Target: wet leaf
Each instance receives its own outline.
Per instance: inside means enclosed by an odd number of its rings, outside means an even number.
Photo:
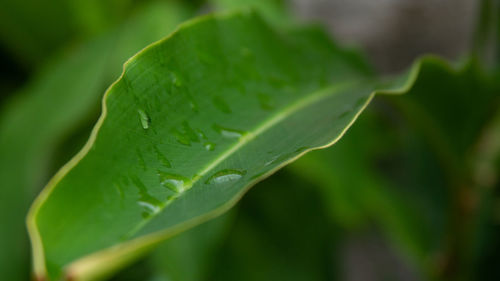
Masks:
[[[128,61],[123,74],[108,90],[103,101],[103,112],[88,142],[81,152],[57,173],[33,205],[28,221],[34,252],[35,274],[57,280],[64,277],[79,280],[93,280],[102,278],[122,267],[172,235],[226,211],[254,184],[308,151],[336,143],[374,95],[375,84],[364,68],[359,68],[359,61],[331,43],[324,34],[310,28],[284,33],[276,31],[255,14],[247,11],[200,18],[183,24],[177,32],[143,50]],[[412,82],[418,70],[417,64],[404,85]],[[399,93],[402,89],[394,88],[386,93]],[[262,104],[262,94],[271,102]]]

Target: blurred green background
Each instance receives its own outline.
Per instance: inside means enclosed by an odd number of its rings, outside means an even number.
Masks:
[[[99,114],[100,99],[106,88],[119,76],[124,61],[142,48],[172,32],[179,23],[200,14],[252,5],[276,26],[286,28],[311,20],[323,25],[340,41],[364,50],[375,71],[382,74],[393,74],[407,68],[418,55],[429,52],[436,53],[461,63],[463,70],[453,75],[440,68],[435,69],[404,97],[378,97],[338,144],[328,149],[311,153],[253,188],[232,211],[215,220],[199,226],[168,241],[147,257],[118,274],[112,280],[190,281],[231,280],[500,280],[500,194],[498,177],[500,169],[500,144],[499,83],[494,20],[500,10],[496,1],[342,0],[321,1],[237,0],[187,1],[117,0],[0,0],[0,275],[2,280],[30,280],[29,245],[24,225],[24,217],[33,198],[54,172],[81,148]],[[439,84],[425,83],[426,79],[439,79]]]

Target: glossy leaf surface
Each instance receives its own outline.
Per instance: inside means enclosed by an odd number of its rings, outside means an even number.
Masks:
[[[51,280],[64,276],[82,281],[101,278],[123,266],[157,243],[182,230],[225,211],[235,203],[251,185],[311,149],[331,145],[341,136],[373,96],[373,85],[358,68],[358,62],[327,40],[323,33],[311,30],[280,33],[271,28],[255,14],[246,12],[216,16],[207,16],[187,23],[167,38],[145,49],[127,62],[122,76],[106,93],[102,115],[84,149],[55,176],[35,203],[28,221],[34,248],[36,275],[48,275]]]

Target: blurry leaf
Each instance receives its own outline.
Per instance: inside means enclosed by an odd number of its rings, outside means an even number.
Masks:
[[[495,68],[498,70],[500,66],[500,1],[496,0],[480,0],[479,8],[479,12],[477,18],[477,24],[474,39],[472,52],[477,58],[481,59],[482,64],[490,68]]]
[[[72,35],[75,27],[72,22],[71,13],[68,13],[70,1],[59,0],[51,1],[21,0],[17,1],[7,0],[0,0],[0,39],[5,46],[24,63],[29,64],[40,62],[48,54]]]
[[[116,274],[110,281],[135,281],[139,280],[150,281],[199,281],[205,278],[215,260],[214,255],[223,242],[227,237],[227,233],[230,225],[234,220],[234,210],[215,219],[205,222],[190,229],[160,244],[151,254]]]
[[[161,4],[152,5],[139,13],[122,27],[99,39],[85,45],[71,53],[64,56],[49,66],[27,87],[2,108],[0,119],[0,175],[2,182],[0,193],[0,249],[0,275],[9,280],[24,280],[28,278],[29,271],[28,258],[28,242],[25,233],[24,218],[30,201],[46,180],[53,152],[61,140],[80,124],[87,121],[96,110],[99,99],[109,83],[118,76],[123,61],[142,47],[168,33],[184,16],[180,7]]]
[[[498,261],[500,260],[500,183],[497,183],[496,187],[488,191],[490,191],[488,195],[482,203],[482,211],[481,231],[477,237],[474,237],[477,242],[474,246],[476,246],[474,255],[478,258],[473,261],[475,270],[471,276],[477,280],[492,281],[500,279],[500,271],[497,270]],[[500,175],[500,165],[497,171],[497,175]]]
[[[457,177],[457,181],[471,175],[466,162],[470,161],[468,154],[478,140],[480,134],[499,106],[500,98],[500,83],[497,77],[485,74],[473,60],[458,71],[453,70],[446,66],[438,64],[429,64],[426,71],[421,73],[419,80],[403,99],[389,99],[399,107],[401,111],[416,129],[424,134],[439,156],[449,176]]]
[[[119,23],[131,9],[134,3],[133,0],[73,0],[69,1],[69,12],[71,13],[75,26],[81,35],[86,37],[100,33],[113,24]]]
[[[394,181],[399,185],[413,190],[415,200],[422,198],[428,203],[422,206],[420,212],[424,215],[430,208],[435,217],[442,216],[442,222],[429,227],[435,229],[439,224],[443,231],[428,242],[434,245],[428,255],[434,257],[429,264],[431,273],[440,278],[452,279],[459,276],[470,279],[475,257],[472,250],[477,232],[481,230],[480,224],[483,201],[491,186],[485,186],[475,175],[477,160],[477,148],[480,144],[484,132],[500,105],[500,84],[498,76],[483,71],[474,60],[455,71],[444,65],[429,65],[406,95],[397,100],[390,98],[385,98],[394,104],[413,133],[422,135],[412,142],[420,142],[407,150],[413,154],[407,161],[406,178]]]
[[[277,33],[253,13],[207,16],[187,23],[166,39],[148,47],[127,62],[123,75],[107,92],[103,105],[104,111],[88,143],[77,156],[58,172],[35,203],[29,218],[30,233],[33,240],[36,274],[54,279],[63,277],[90,280],[102,278],[122,267],[160,242],[176,233],[217,215],[231,207],[250,186],[308,150],[332,144],[339,138],[373,96],[371,82],[364,78],[364,71],[351,64],[351,57],[347,57],[317,32]]]
[[[421,262],[426,259],[430,247],[428,243],[430,238],[429,223],[424,216],[420,216],[418,206],[403,194],[404,190],[399,189],[386,179],[377,171],[376,162],[378,158],[394,148],[389,146],[393,143],[390,130],[383,126],[379,116],[372,110],[365,113],[358,121],[334,147],[320,151],[312,152],[290,166],[291,171],[319,187],[322,194],[322,199],[329,208],[329,213],[336,223],[355,231],[374,221],[396,246],[411,256],[412,260],[421,266]]]
[[[458,191],[453,187],[457,182],[464,181],[464,176],[471,170],[466,161],[470,151],[498,105],[500,91],[498,80],[481,72],[475,64],[469,64],[457,71],[437,59],[425,59],[416,80],[402,97],[383,97],[397,105],[412,122],[387,126],[379,114],[363,116],[334,148],[312,153],[290,166],[293,171],[319,186],[326,195],[322,198],[328,202],[334,219],[350,227],[358,227],[373,220],[403,252],[410,255],[423,272],[434,275],[441,269],[436,261],[437,255],[443,255],[442,259],[447,259],[448,238],[456,235],[449,224],[453,198]],[[390,163],[378,163],[383,158],[388,159]],[[422,138],[418,133],[423,131],[426,138]],[[401,118],[396,114],[394,123]],[[450,172],[462,174],[452,174],[450,180]]]
[[[29,65],[38,64],[46,61],[46,57],[70,42],[91,37],[102,32],[118,23],[129,14],[134,1],[130,0],[52,0],[48,1],[32,0],[0,0],[0,42],[24,64]]]
[[[205,277],[197,280],[211,280],[226,281],[235,280],[244,281],[259,280],[264,281],[278,280],[301,281],[338,280],[340,273],[337,267],[340,252],[337,245],[340,233],[336,232],[328,218],[321,200],[321,195],[315,190],[310,188],[308,183],[287,173],[280,172],[259,184],[246,195],[238,207],[236,219],[221,247],[210,263],[210,271]]]
[[[288,24],[294,21],[289,10],[291,8],[286,4],[290,4],[288,0],[210,0],[209,2],[213,3],[217,10],[232,10],[237,9],[250,8],[258,10],[262,15],[275,24],[282,25]]]
[[[228,229],[233,220],[234,214],[231,212],[212,220],[204,223],[186,231],[162,243],[153,253],[149,260],[153,268],[156,268],[155,277],[173,281],[198,281],[203,280],[212,267],[216,260],[214,258],[215,253],[227,236]]]
[[[422,214],[427,212],[441,218],[442,222],[436,225],[443,229],[442,234],[435,236],[432,242],[434,251],[434,262],[429,263],[432,273],[440,278],[452,279],[457,277],[472,278],[473,266],[476,258],[472,251],[476,242],[477,233],[482,231],[481,220],[482,205],[487,203],[488,186],[482,184],[483,180],[478,180],[476,174],[477,156],[476,147],[480,144],[483,133],[499,108],[500,96],[500,84],[498,76],[484,72],[473,59],[463,67],[455,71],[444,66],[436,65],[429,67],[429,71],[422,73],[418,83],[401,99],[387,98],[398,110],[413,132],[421,135],[418,146],[407,150],[413,154],[408,166],[406,179],[397,180],[398,184],[414,191],[415,199],[422,198],[427,204],[422,209]]]

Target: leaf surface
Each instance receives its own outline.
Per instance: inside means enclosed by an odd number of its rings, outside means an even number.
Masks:
[[[217,215],[231,207],[250,186],[310,150],[330,145],[338,140],[374,95],[374,84],[359,67],[356,60],[331,43],[322,33],[314,30],[303,30],[281,33],[271,28],[258,16],[250,12],[203,17],[182,25],[178,31],[143,50],[128,61],[121,78],[108,89],[103,102],[103,113],[84,149],[55,175],[33,206],[28,221],[34,251],[35,271],[38,276],[48,276],[50,280],[66,277],[75,280],[93,280],[101,278],[122,267],[161,241],[176,233]]]

